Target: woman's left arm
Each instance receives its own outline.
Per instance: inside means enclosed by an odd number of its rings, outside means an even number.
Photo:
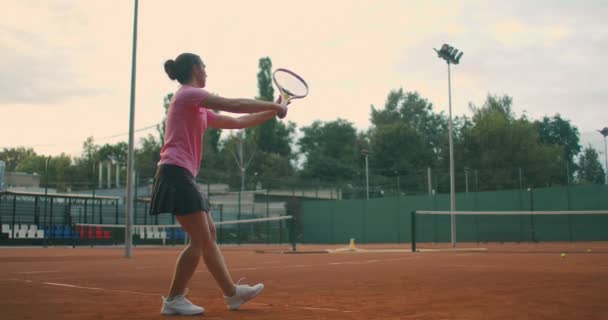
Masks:
[[[241,129],[256,126],[265,122],[271,119],[276,116],[277,112],[275,111],[264,111],[260,112],[254,113],[239,117],[234,117],[223,115],[216,114],[213,118],[213,120],[209,122],[208,126],[212,128],[219,129]]]

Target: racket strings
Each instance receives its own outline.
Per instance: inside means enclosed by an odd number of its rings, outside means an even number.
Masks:
[[[308,92],[308,88],[307,84],[297,77],[287,72],[278,71],[274,75],[276,84],[282,89],[289,94],[293,96],[305,96]]]

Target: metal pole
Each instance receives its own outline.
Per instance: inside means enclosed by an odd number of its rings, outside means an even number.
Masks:
[[[269,188],[267,188],[266,191],[266,218],[269,218]],[[270,221],[267,221],[266,224],[266,235],[267,233],[266,243],[270,243]]]
[[[129,146],[127,172],[127,186],[125,230],[125,257],[130,258],[132,255],[132,230],[133,202],[133,184],[134,176],[133,172],[134,166],[134,125],[135,103],[136,62],[137,34],[138,2],[138,0],[134,0],[134,5],[133,41],[132,50],[131,82],[130,105],[129,134]]]
[[[102,224],[103,224],[103,199],[99,199],[99,223]]]
[[[608,157],[607,150],[606,135],[604,135],[604,140],[605,150],[604,155],[605,153],[605,171],[606,175],[605,180],[605,184],[607,184],[608,186]]]
[[[400,186],[400,177],[398,174],[397,179],[397,185],[398,195],[401,195]]]
[[[134,186],[134,192],[133,211],[133,221],[135,225],[137,220],[138,204],[138,198],[139,178],[138,173],[135,169],[134,173],[135,177]]]
[[[12,215],[11,239],[15,239],[15,234],[16,216],[16,201],[17,195],[15,194],[13,194],[13,198]],[[45,236],[46,238],[46,235]]]
[[[522,171],[521,167],[518,168],[519,176],[519,188],[520,190],[523,189],[523,182],[522,175]]]
[[[468,178],[468,168],[465,168],[465,193],[469,194],[468,193],[469,191]]]
[[[368,155],[366,152],[365,156],[366,172],[366,197],[368,201],[369,199],[369,181],[368,164]]]
[[[241,189],[240,187],[241,193],[244,189],[245,173],[245,165],[243,159],[243,139],[242,135],[239,139],[239,155],[241,174]]]
[[[448,60],[448,76],[449,98],[449,138],[450,160],[450,204],[451,226],[451,241],[452,247],[456,247],[456,230],[455,213],[454,215],[455,207],[455,190],[454,171],[453,136],[452,108],[451,89],[450,63]]]
[[[111,163],[110,161],[106,161],[107,175],[107,188],[110,189],[111,189],[111,180],[112,176],[111,171],[112,173]]]
[[[429,167],[427,167],[427,171],[428,189],[428,194],[431,195],[432,195],[432,185],[431,168]]]
[[[48,166],[49,158],[46,158],[45,167],[45,176],[46,180],[45,187],[45,197],[44,210],[44,214],[45,230],[47,226],[47,213],[48,193],[48,183],[49,185],[48,178]]]
[[[115,182],[117,190],[119,187],[120,189],[120,166],[118,162],[116,164],[116,182]]]
[[[99,174],[98,179],[98,188],[101,189],[103,188],[103,166],[101,160],[98,164],[98,170]],[[95,171],[95,163],[93,166],[93,171]],[[92,184],[94,185],[94,183]],[[94,186],[92,187],[94,188]],[[94,172],[93,173],[94,175]]]
[[[244,191],[245,185],[245,168],[243,167],[241,167],[241,185],[240,190],[241,192]]]

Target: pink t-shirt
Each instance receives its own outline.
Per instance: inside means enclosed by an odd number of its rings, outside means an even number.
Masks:
[[[190,171],[195,178],[197,176],[202,158],[202,141],[205,130],[216,118],[215,113],[205,107],[201,103],[209,94],[206,90],[186,85],[183,85],[177,90],[172,98],[168,111],[166,123],[164,145],[161,150],[159,165],[164,164],[168,164],[177,165]]]

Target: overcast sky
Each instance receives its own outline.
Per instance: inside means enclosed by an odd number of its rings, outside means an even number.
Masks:
[[[350,121],[360,130],[369,128],[370,106],[382,107],[389,90],[398,88],[418,92],[432,103],[436,111],[448,111],[447,65],[432,51],[446,41],[464,52],[461,64],[452,68],[453,111],[455,115],[470,115],[469,102],[481,105],[488,93],[513,96],[515,113],[537,119],[559,113],[579,128],[585,145],[590,142],[603,154],[603,138],[595,130],[608,126],[608,1],[475,1],[453,1],[323,0],[291,1],[287,0],[225,1],[182,0],[164,1],[141,0],[139,13],[135,128],[144,128],[160,122],[163,116],[162,98],[178,87],[165,76],[162,66],[165,60],[184,52],[199,53],[207,65],[209,91],[228,97],[254,97],[257,93],[258,58],[269,55],[274,66],[293,69],[307,79],[311,88],[309,97],[291,105],[288,119],[301,128],[316,120],[331,121],[340,118]],[[37,153],[80,155],[83,141],[91,135],[98,144],[126,141],[128,128],[133,17],[133,1],[121,0],[88,1],[38,0],[4,0],[0,17],[0,147],[32,146]],[[154,129],[137,132],[136,139],[149,133],[156,134]]]

